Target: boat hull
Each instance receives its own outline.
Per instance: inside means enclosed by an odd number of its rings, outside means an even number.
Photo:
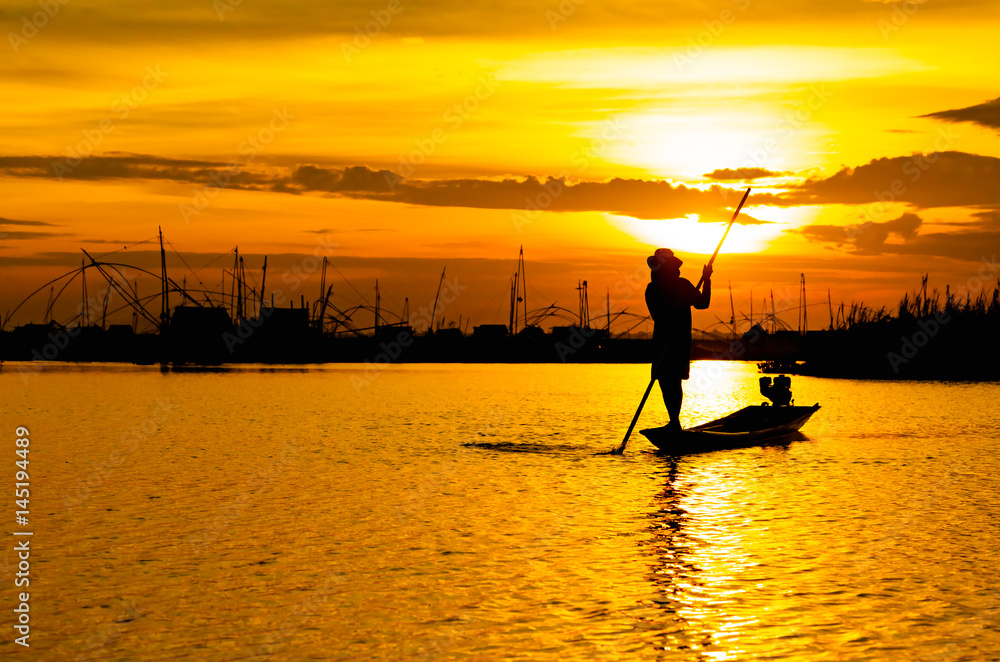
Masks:
[[[663,452],[679,454],[761,445],[783,440],[796,433],[821,406],[817,404],[812,406],[779,406],[757,405],[747,407],[725,417],[681,431],[672,431],[665,427],[640,430],[647,439]]]

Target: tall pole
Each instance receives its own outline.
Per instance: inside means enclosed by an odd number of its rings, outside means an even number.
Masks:
[[[233,281],[230,290],[230,307],[231,309],[230,314],[236,319],[239,315],[237,307],[237,289],[236,291],[238,276],[238,245],[234,250],[234,261],[232,273],[233,277]]]
[[[431,316],[429,332],[432,333],[434,332],[434,324],[436,313],[436,309],[446,271],[446,267],[444,267],[439,281],[439,286],[437,290],[434,302],[432,309],[432,316]]]
[[[84,327],[90,325],[89,305],[85,266],[83,260],[81,260],[82,291],[83,301],[82,319]]]
[[[244,261],[243,257],[241,256],[238,263],[239,277],[238,294],[239,298],[238,303],[241,318],[244,319],[249,316],[249,312],[247,309],[246,284]]]
[[[319,308],[318,315],[318,326],[322,331],[323,323],[323,318],[325,313],[326,297],[326,278],[328,262],[328,256],[323,257],[321,276]]]
[[[731,332],[735,333],[735,311],[732,290],[731,281],[729,281],[729,291],[731,306],[731,319],[730,324],[731,328]]]
[[[772,310],[772,316],[771,314],[772,319],[771,332],[774,333],[776,329],[777,320],[773,294],[773,289],[771,289],[770,294]]]
[[[106,317],[109,300],[112,291],[112,287],[108,287],[106,290],[106,294],[103,302],[102,313],[101,326],[102,330],[106,328]]]
[[[834,323],[832,305],[832,298],[829,287],[828,289],[828,301],[830,320],[830,331],[833,331],[834,327]]]
[[[138,313],[133,310],[132,317],[132,328],[134,334],[137,331]],[[139,300],[138,289],[138,281],[137,277],[134,281],[134,285],[133,289],[137,301]]]
[[[611,335],[610,332],[610,291],[608,286],[606,293],[606,312],[607,318],[606,327],[608,340],[610,340]]]
[[[578,287],[576,288],[578,292],[578,323],[581,329],[584,325],[583,300],[582,283],[578,278]]]
[[[806,289],[804,273],[801,274],[802,302],[802,334],[806,334],[808,329],[807,316],[807,312]]]
[[[260,297],[260,309],[263,309],[264,305],[265,290],[266,276],[267,260],[267,256],[265,254],[262,270],[262,275]]]
[[[517,289],[518,274],[516,271],[511,282],[510,309],[510,333],[512,336],[516,334],[517,310],[517,302],[518,298]]]
[[[166,331],[169,320],[169,309],[168,292],[167,277],[163,239],[162,227],[159,227],[159,236],[161,264],[161,308],[159,328],[160,334]]]
[[[748,187],[742,198],[721,239],[711,257],[708,263],[708,266],[712,266],[732,226],[737,218],[749,195],[751,188]],[[699,290],[705,279],[703,274],[696,287]]]
[[[524,328],[528,328],[528,317],[527,319],[528,309],[526,295],[526,275],[523,254],[523,245],[520,252],[521,278],[522,296],[524,323]]]

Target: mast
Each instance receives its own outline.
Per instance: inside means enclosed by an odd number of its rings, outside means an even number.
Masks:
[[[52,313],[52,309],[55,301],[54,294],[54,286],[50,287],[50,292],[46,309],[46,310],[43,322],[47,324],[51,319]]]
[[[610,329],[610,290],[608,286],[606,293],[606,313],[607,317],[606,324],[607,337],[609,341],[611,336]]]
[[[110,287],[106,289],[106,293],[103,304],[102,311],[102,315],[101,328],[104,329],[106,328],[106,317],[109,300],[111,294],[112,288]]]
[[[90,322],[89,309],[88,295],[86,278],[85,263],[81,258],[82,293],[83,301],[83,305],[81,321],[84,326],[89,326]]]
[[[266,276],[267,260],[267,256],[265,254],[262,270],[262,275],[260,297],[260,308],[263,309],[264,305],[265,290]]]
[[[517,286],[518,274],[516,271],[511,282],[510,307],[510,322],[509,327],[511,336],[515,335],[516,331],[515,327],[517,319],[517,303],[518,299],[517,292]]]
[[[804,272],[800,276],[801,289],[800,287],[800,334],[805,334],[807,331],[807,326],[806,294]]]
[[[731,282],[729,280],[729,293],[731,305],[731,318],[730,322],[731,330],[735,334],[735,311],[732,291]]]
[[[329,298],[331,295],[333,286],[331,283],[322,298],[320,305],[318,324],[320,331],[323,331],[325,322],[325,311],[329,304]]]
[[[158,229],[160,249],[161,265],[161,308],[159,326],[159,333],[165,333],[169,320],[169,309],[168,292],[167,277],[162,228],[160,225]]]
[[[832,304],[832,298],[829,287],[828,289],[828,301],[830,320],[830,331],[833,331],[834,327],[834,322]]]
[[[771,331],[773,334],[776,330],[777,320],[775,307],[773,293],[773,289],[771,289],[770,294],[772,310],[771,319],[772,324],[771,327]]]
[[[445,275],[446,267],[442,271],[441,278],[440,276],[439,284],[432,309],[432,313],[430,321],[429,333],[433,333],[434,329],[434,324],[437,304]]]
[[[238,319],[239,315],[237,291],[238,271],[238,262],[239,258],[238,253],[238,245],[234,250],[234,263],[232,272],[233,278],[233,282],[231,286],[230,303],[231,312],[230,314],[234,316],[234,319]]]
[[[250,307],[251,303],[251,289],[246,278],[245,263],[244,259],[241,255],[240,268],[243,300],[244,316],[246,318],[250,317],[251,313]]]
[[[528,327],[526,295],[526,280],[523,253],[523,245],[521,245],[519,253],[519,269],[522,295],[519,301],[524,303],[523,312],[524,328]]]
[[[375,335],[378,335],[379,327],[379,316],[380,298],[378,278],[375,282],[375,312],[374,329]]]
[[[326,300],[326,278],[328,262],[328,256],[323,257],[321,276],[319,308],[318,315],[317,325],[322,331],[323,325],[323,319],[325,314]]]

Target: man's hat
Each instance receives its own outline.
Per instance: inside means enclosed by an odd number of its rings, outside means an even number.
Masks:
[[[653,255],[647,258],[647,264],[650,269],[657,269],[663,266],[673,266],[678,268],[682,265],[682,261],[676,257],[671,249],[665,248],[660,248],[655,251]]]

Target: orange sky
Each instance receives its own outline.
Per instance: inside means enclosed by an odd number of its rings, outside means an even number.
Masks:
[[[641,293],[643,259],[658,245],[672,246],[685,256],[685,275],[695,281],[742,189],[755,190],[717,263],[715,303],[695,321],[704,328],[730,315],[726,284],[732,282],[736,309],[749,313],[751,289],[758,312],[766,291],[795,308],[802,272],[815,299],[892,305],[928,271],[933,285],[963,287],[1000,248],[1000,116],[995,68],[1000,15],[996,3],[789,2],[785,0],[661,3],[583,1],[490,3],[486,8],[453,0],[313,3],[208,1],[130,8],[104,1],[74,0],[40,19],[38,3],[14,3],[5,11],[0,169],[0,312],[11,310],[29,291],[80,263],[82,247],[95,256],[154,237],[159,226],[193,271],[172,255],[171,276],[216,286],[236,244],[255,272],[269,254],[268,285],[295,299],[319,295],[313,256],[328,256],[337,268],[334,297],[344,305],[374,298],[375,277],[390,311],[409,299],[412,310],[432,301],[442,266],[466,288],[444,313],[448,321],[505,322],[505,293],[521,244],[527,259],[529,305],[576,308],[578,279],[588,279],[594,315],[611,291],[612,308],[645,314]],[[140,244],[115,255],[122,261],[156,270],[152,244]],[[46,306],[45,292],[12,322],[40,321]],[[74,284],[56,318],[71,319],[81,295]],[[826,305],[809,309],[813,327],[829,322]],[[154,291],[157,283],[140,279],[140,290]]]

